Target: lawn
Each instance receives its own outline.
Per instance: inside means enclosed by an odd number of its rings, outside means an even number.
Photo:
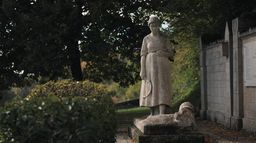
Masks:
[[[136,108],[120,109],[116,110],[117,122],[119,126],[128,126],[132,125],[133,121],[135,118],[139,118],[144,117],[150,114],[150,109],[145,107],[136,107]]]

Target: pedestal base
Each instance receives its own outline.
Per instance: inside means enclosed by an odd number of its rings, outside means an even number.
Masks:
[[[180,105],[179,111],[174,113],[175,114],[163,114],[152,116],[148,116],[147,118],[143,119],[135,119],[134,124],[134,126],[130,128],[130,136],[133,140],[134,143],[204,143],[204,137],[202,134],[198,133],[194,130],[196,127],[196,125],[193,111],[194,111],[193,105],[189,102],[185,102]]]
[[[162,128],[158,128],[161,126],[159,126],[155,128],[153,126],[149,128],[146,128],[145,129],[145,133],[151,133],[149,134],[144,134],[135,126],[134,126],[130,128],[130,135],[134,143],[204,143],[204,137],[202,134],[198,133],[187,132],[181,133],[176,132],[175,129],[169,128],[165,126],[162,126]],[[157,134],[152,134],[153,132],[155,133],[158,129],[159,133]],[[167,132],[163,132],[163,130],[167,131],[171,134],[167,134]],[[147,131],[147,129],[151,129],[150,128],[154,130],[150,131]],[[158,134],[160,133],[165,133],[163,134]]]
[[[144,121],[140,119],[135,119],[133,128],[131,126],[129,133],[130,133],[130,137],[133,139],[134,143],[204,143],[204,136],[201,134],[196,132],[191,126],[183,127],[179,126],[173,122],[169,122],[169,124],[149,124],[151,120]],[[164,120],[159,120],[159,122],[160,122]],[[160,119],[164,119],[162,118],[159,116]]]

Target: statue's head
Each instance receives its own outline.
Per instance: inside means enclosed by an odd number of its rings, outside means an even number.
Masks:
[[[194,112],[194,106],[189,102],[185,102],[181,104],[179,108],[179,112],[184,112],[182,111],[187,109],[193,112]]]
[[[149,29],[150,27],[151,32],[155,33],[159,31],[159,28],[161,23],[160,22],[160,18],[159,20],[158,16],[154,15],[151,15],[149,18],[148,23]]]
[[[160,26],[160,20],[157,15],[150,15],[148,22],[149,27],[152,23],[153,24]]]
[[[189,102],[185,102],[180,105],[179,111],[174,114],[174,120],[179,126],[186,127],[192,126],[193,128],[196,127],[195,119],[194,114],[194,106]]]

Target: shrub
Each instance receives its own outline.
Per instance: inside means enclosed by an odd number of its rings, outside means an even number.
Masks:
[[[136,82],[136,83],[125,88],[126,87],[121,87],[119,84],[114,82],[108,85],[108,89],[109,89],[114,92],[116,96],[113,98],[112,98],[116,104],[117,103],[118,103],[130,100],[137,99],[138,99],[140,95],[140,91],[141,81],[140,81]]]
[[[32,84],[32,86],[28,87],[30,86],[18,87],[10,87],[9,89],[5,90],[1,90],[0,93],[0,106],[2,106],[7,102],[11,101],[12,99],[18,97],[16,96],[23,97],[27,96],[30,92],[33,86]]]
[[[171,102],[172,103],[171,107],[173,111],[177,111],[181,103],[187,101],[191,102],[197,110],[200,108],[200,77],[199,73],[200,69],[199,62],[199,52],[198,43],[196,39],[197,38],[189,37],[191,38],[184,37],[181,35],[177,37],[176,37],[178,41],[179,45],[177,45],[176,52],[174,59],[174,61],[172,64],[172,72],[171,70],[172,76],[172,92],[173,94]]]
[[[194,106],[196,111],[196,114],[198,114],[200,106],[200,83],[199,81],[197,82],[192,85],[191,84],[191,89],[190,87],[188,91],[181,96],[174,96],[171,103],[172,103],[171,106],[172,110],[176,111],[179,110],[179,106],[184,102],[187,101],[191,102]]]
[[[113,92],[109,90],[108,89],[106,85],[102,84],[98,84],[93,82],[87,81],[77,81],[75,82],[71,80],[60,80],[60,81],[53,82],[55,81],[50,81],[42,85],[39,85],[33,88],[31,92],[28,96],[27,98],[30,98],[36,96],[56,96],[60,98],[64,97],[87,96],[103,95],[101,94],[108,95],[113,95]]]
[[[171,70],[172,76],[172,87],[173,95],[176,96],[182,96],[184,95],[194,88],[194,84],[195,84],[200,81],[199,80],[199,53],[198,49],[197,40],[192,38],[193,39],[181,39],[179,40],[180,48],[176,49],[177,52],[176,52],[173,64],[172,65],[172,72]]]
[[[125,93],[125,96],[126,100],[138,99],[140,95],[140,93],[141,81],[138,82],[133,85],[130,85],[127,89]]]
[[[51,87],[47,89],[50,84],[54,86],[61,83],[54,82],[47,83],[44,85],[36,87],[28,98],[20,99],[16,99],[6,105],[1,109],[0,118],[0,129],[3,134],[3,137],[6,143],[12,142],[17,143],[95,143],[114,143],[115,141],[116,122],[115,115],[115,110],[108,92],[105,94],[102,92],[106,89],[101,89],[102,85],[93,84],[85,86],[91,88],[83,89],[79,92],[77,85],[82,87],[81,84],[71,83],[73,81],[59,81],[62,83],[67,83],[71,86],[61,85],[62,90],[69,90],[71,95],[58,90],[54,91],[56,87]],[[78,93],[82,93],[75,97],[76,94],[70,92],[74,90]],[[90,82],[81,82],[84,84],[90,84]],[[89,93],[84,94],[86,89]],[[40,90],[40,92],[36,92]]]
[[[9,90],[3,90],[1,91],[0,92],[0,106],[3,106],[6,102],[10,101],[17,96],[13,91]]]

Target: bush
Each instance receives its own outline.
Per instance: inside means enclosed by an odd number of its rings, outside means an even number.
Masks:
[[[172,102],[171,106],[172,110],[176,111],[178,110],[180,105],[184,102],[187,101],[191,102],[194,106],[195,108],[196,114],[198,114],[200,106],[200,82],[197,82],[192,85],[191,86],[188,91],[181,96],[174,96],[173,100],[172,98]]]
[[[102,85],[93,84],[85,86],[91,88],[83,89],[75,93],[84,93],[86,89],[90,93],[76,95],[72,92],[70,96],[57,88],[57,91],[51,90],[58,87],[52,87],[50,89],[44,88],[50,85],[59,85],[60,83],[55,83],[51,82],[44,85],[36,87],[29,97],[24,99],[16,99],[9,103],[1,109],[0,118],[0,127],[5,142],[7,143],[11,142],[18,143],[92,143],[114,143],[115,141],[116,123],[114,107],[108,92],[104,95],[103,91],[105,90],[97,87],[102,87]],[[70,91],[80,89],[75,85],[81,86],[81,84],[75,83],[71,83],[71,81],[59,81],[63,83],[69,83],[70,86],[63,85],[61,84],[62,90],[66,90]],[[90,82],[82,82],[82,84],[90,84]],[[36,92],[40,90],[42,92]],[[58,96],[56,93],[60,93]],[[52,93],[54,94],[47,94]]]
[[[110,96],[114,94],[112,91],[108,90],[107,86],[102,84],[98,84],[93,82],[85,81],[75,82],[71,80],[59,80],[61,81],[53,82],[55,81],[50,81],[42,85],[39,85],[34,88],[28,96],[27,98],[30,98],[36,96],[56,96],[60,98],[64,97],[68,97],[83,96],[83,97],[88,96],[102,95],[103,94],[107,96],[108,95]]]
[[[183,43],[181,43],[182,48],[177,49],[177,50],[174,61],[172,71],[172,89],[174,96],[181,96],[185,94],[190,91],[194,84],[199,81],[199,61],[198,57],[199,57],[198,53],[199,53],[196,43],[191,43],[189,42],[184,40]]]
[[[172,93],[171,108],[173,111],[177,111],[181,103],[188,101],[192,103],[196,109],[197,113],[200,107],[200,79],[199,52],[200,52],[198,46],[197,38],[190,35],[179,33],[175,38],[179,44],[176,47],[176,53],[174,58],[174,62],[172,64],[172,72],[171,70],[172,75],[171,79],[172,83]]]
[[[1,90],[0,93],[0,106],[2,106],[7,102],[11,101],[12,99],[18,97],[16,96],[23,97],[27,96],[30,92],[32,88],[32,87],[25,86],[23,87],[11,87],[7,90]]]
[[[140,81],[136,82],[136,83],[125,88],[126,87],[121,87],[119,84],[114,82],[108,85],[108,88],[115,93],[116,96],[113,98],[112,98],[116,104],[117,103],[118,103],[130,100],[137,99],[139,98],[140,94],[141,81]]]
[[[3,106],[6,102],[10,101],[17,96],[13,91],[9,90],[3,90],[1,91],[0,92],[0,106]]]
[[[138,82],[133,85],[130,85],[127,89],[125,93],[125,99],[127,100],[138,99],[140,95],[140,93],[141,81]]]

